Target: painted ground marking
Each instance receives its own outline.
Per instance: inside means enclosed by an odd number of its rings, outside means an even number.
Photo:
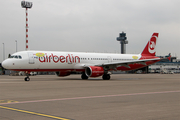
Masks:
[[[38,115],[39,116],[51,118],[61,120],[71,120],[69,119],[68,119],[60,117],[50,115],[39,113],[29,111],[17,109],[16,108],[12,108],[3,106],[0,106],[0,108],[8,110],[17,111],[18,112],[30,114],[34,115]]]
[[[67,98],[53,99],[40,100],[26,101],[17,102],[7,103],[0,103],[0,105],[11,104],[15,104],[30,103],[44,102],[57,101],[69,100],[73,100],[88,99],[99,98],[114,97],[118,97],[129,96],[144,95],[159,94],[175,93],[180,93],[180,90],[175,90],[177,91],[167,91],[153,92],[140,93],[136,93],[122,94],[108,95],[94,96],[79,97]]]

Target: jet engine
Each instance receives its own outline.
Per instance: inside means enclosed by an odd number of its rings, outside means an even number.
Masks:
[[[85,74],[90,77],[98,77],[103,75],[104,74],[104,70],[103,67],[95,66],[90,66],[85,69]]]
[[[72,73],[65,71],[58,71],[60,72],[56,72],[56,75],[60,77],[68,76]]]

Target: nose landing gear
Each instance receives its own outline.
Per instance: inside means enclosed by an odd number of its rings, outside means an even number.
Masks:
[[[26,81],[30,81],[30,78],[29,77],[25,77],[24,80]]]
[[[27,77],[24,78],[25,81],[30,81],[29,74],[26,70],[26,73],[25,73]]]

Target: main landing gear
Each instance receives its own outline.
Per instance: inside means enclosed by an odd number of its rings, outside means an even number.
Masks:
[[[27,71],[26,73],[25,73],[27,77],[24,78],[25,81],[30,81],[29,74]]]
[[[105,80],[110,80],[111,76],[110,78],[110,74],[103,74],[102,79]],[[85,73],[82,73],[81,78],[85,80],[89,78],[88,77]]]
[[[110,74],[105,74],[102,76],[103,80],[110,80]]]
[[[81,78],[85,80],[88,79],[88,76],[83,72],[81,76]]]

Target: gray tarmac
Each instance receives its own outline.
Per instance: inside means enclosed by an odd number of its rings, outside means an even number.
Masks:
[[[87,80],[81,80],[79,75],[73,75],[65,77],[58,77],[54,75],[45,75],[31,76],[31,80],[28,82],[24,82],[24,76],[0,76],[0,120],[51,120],[55,119],[62,120],[180,120],[180,74],[111,74],[111,80],[104,80],[100,77],[96,78],[91,78]]]

